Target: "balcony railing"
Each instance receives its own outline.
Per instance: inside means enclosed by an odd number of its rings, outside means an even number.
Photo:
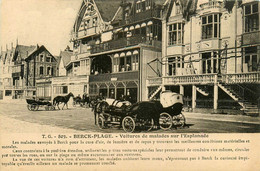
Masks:
[[[137,80],[138,78],[138,73],[140,72],[136,71],[132,71],[132,72],[113,73],[100,74],[96,75],[90,75],[89,79],[91,83],[92,82],[106,82],[115,81],[132,80]]]
[[[141,35],[137,36],[135,36],[127,38],[117,39],[119,40],[114,40],[97,45],[92,46],[91,53],[91,54],[103,52],[111,50],[118,49],[130,46],[132,46],[140,44],[144,44],[149,45],[155,47],[161,48],[161,41],[155,40],[147,40],[149,39]]]
[[[148,82],[147,81],[148,86],[155,86],[162,85],[162,77],[154,77],[152,78],[148,78],[147,80]]]
[[[227,84],[231,84],[244,83],[260,83],[260,72],[254,72],[250,73],[242,73],[230,74],[226,74],[222,75],[222,79],[221,81]]]
[[[221,8],[223,3],[220,1],[215,1],[217,0],[213,1],[215,0],[205,3],[203,3],[199,6],[203,9],[216,8]]]
[[[171,84],[178,85],[183,85],[202,84],[211,84],[216,83],[218,78],[217,75],[218,74],[202,74],[200,75],[194,75],[176,76],[168,76],[163,78],[163,81],[164,85],[173,85]]]

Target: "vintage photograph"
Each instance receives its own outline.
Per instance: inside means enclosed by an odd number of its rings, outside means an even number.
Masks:
[[[259,27],[260,5],[259,0],[100,0],[1,0],[0,37],[1,48],[0,59],[0,106],[1,132],[22,133],[60,132],[69,133],[77,132],[86,133],[260,133],[260,31]]]

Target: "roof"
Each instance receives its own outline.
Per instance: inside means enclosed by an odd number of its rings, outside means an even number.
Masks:
[[[103,20],[103,21],[108,22],[112,20],[114,16],[121,4],[121,1],[123,0],[95,0],[96,5]]]
[[[11,49],[6,50],[8,51],[2,51],[0,55],[0,60],[2,60],[4,64],[9,63],[11,62],[14,55],[14,53],[15,49],[13,48]]]
[[[43,51],[47,51],[56,61],[56,58],[48,51],[44,45],[40,46],[40,48],[37,44],[37,47],[30,53],[29,53],[28,57],[24,60],[28,61],[32,59],[37,55]]]
[[[15,53],[16,51],[16,55],[18,52],[21,59],[26,59],[30,53],[31,54],[34,50],[36,50],[37,47],[32,45],[30,46],[21,45],[17,45],[16,48]],[[16,60],[16,59],[17,58],[13,59]]]
[[[61,51],[60,54],[60,62],[62,59],[64,67],[66,67],[67,64],[71,61],[71,57],[73,54],[73,52],[69,51]]]

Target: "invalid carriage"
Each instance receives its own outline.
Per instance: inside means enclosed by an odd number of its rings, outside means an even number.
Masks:
[[[148,131],[152,130],[154,128],[160,128],[164,130],[172,129],[170,128],[175,127],[183,127],[186,121],[184,115],[182,114],[183,102],[183,96],[180,94],[174,93],[170,91],[163,91],[160,96],[160,100],[156,101],[145,101],[136,103],[132,105],[126,101],[119,101],[112,99],[108,99],[104,100],[97,104],[98,120],[97,125],[102,129],[107,128],[113,125],[117,125],[122,126],[125,132],[134,132],[136,129]]]
[[[38,107],[44,107],[46,111],[53,110],[55,110],[55,108],[52,104],[51,102],[41,99],[35,100],[37,99],[26,99],[27,105],[28,110],[32,111],[36,111],[40,108]]]

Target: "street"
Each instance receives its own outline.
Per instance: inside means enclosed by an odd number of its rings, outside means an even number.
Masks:
[[[27,104],[19,103],[0,103],[1,131],[6,131],[14,133],[20,133],[24,131],[27,133],[35,133],[36,129],[30,129],[32,125],[38,128],[38,131],[53,132],[55,129],[57,133],[58,132],[72,133],[77,132],[87,132],[91,133],[95,132],[104,133],[124,133],[123,129],[120,129],[116,126],[106,129],[99,129],[94,123],[94,117],[93,113],[91,109],[79,107],[73,107],[69,104],[69,109],[50,111],[46,111],[43,107],[38,109],[40,111],[28,111]],[[202,114],[192,113],[188,113],[184,112],[186,119],[187,127],[183,128],[173,129],[165,131],[160,129],[150,131],[150,133],[260,133],[260,121],[259,117],[252,117],[237,115]]]

